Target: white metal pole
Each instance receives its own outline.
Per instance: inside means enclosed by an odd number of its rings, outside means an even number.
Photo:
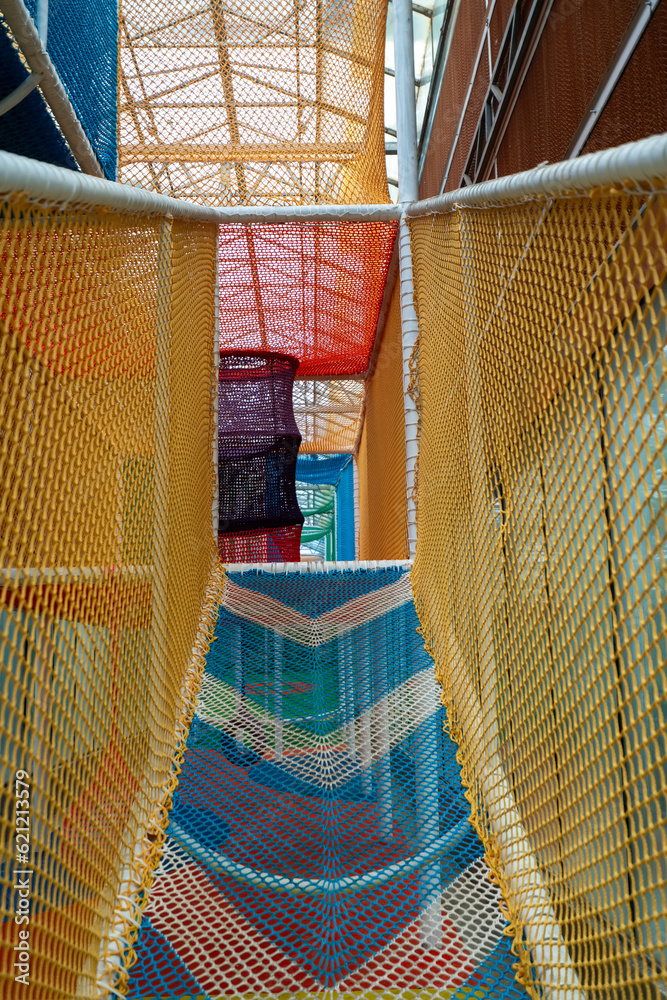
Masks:
[[[215,382],[214,401],[213,461],[214,475],[214,488],[212,510],[212,518],[214,541],[217,551],[218,547],[219,506],[219,447],[218,432],[219,410],[219,372],[220,350],[220,299],[218,249],[218,238],[216,237],[215,281],[214,300],[214,378]]]
[[[415,96],[414,53],[411,0],[393,0],[397,144],[398,164],[399,200],[403,205],[418,201],[418,168]],[[404,399],[405,413],[407,513],[410,558],[414,558],[416,547],[416,506],[413,496],[418,450],[418,416],[417,407],[409,392],[410,374],[409,366],[410,358],[418,336],[418,324],[413,291],[413,273],[409,226],[403,214],[399,224],[399,286],[401,317]]]
[[[47,49],[48,33],[49,0],[37,0],[35,16],[35,23],[43,45],[44,49]]]

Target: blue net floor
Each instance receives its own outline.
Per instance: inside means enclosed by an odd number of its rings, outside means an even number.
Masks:
[[[314,574],[251,572],[229,573],[180,779],[166,845],[140,933],[128,996],[134,999],[296,998],[518,998],[527,995],[516,983],[497,889],[487,878],[482,846],[471,826],[453,743],[443,731],[445,714],[418,628],[407,571],[357,569]]]

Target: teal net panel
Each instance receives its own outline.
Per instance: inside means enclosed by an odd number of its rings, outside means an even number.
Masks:
[[[335,537],[331,554],[327,554],[326,558],[352,562],[355,558],[355,525],[353,471],[353,458],[349,453],[338,455],[300,455],[297,461],[297,480],[301,483],[310,483],[313,487],[329,485],[335,487]]]
[[[336,490],[335,486],[300,482],[296,481],[296,489],[299,506],[304,517],[304,523],[301,534],[301,556],[317,556],[326,561],[333,561],[336,557]]]
[[[472,829],[453,744],[443,730],[445,714],[417,625],[408,571],[397,567],[307,573],[255,570],[229,573],[163,854],[137,944],[138,962],[131,975],[130,998],[261,998],[414,997],[525,996],[514,980],[497,888],[488,880],[480,842]]]

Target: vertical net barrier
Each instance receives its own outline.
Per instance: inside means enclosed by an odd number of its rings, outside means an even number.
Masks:
[[[371,570],[359,564],[353,570],[306,573],[263,570],[227,573],[222,605],[184,760],[165,849],[140,934],[128,997],[134,1000],[183,998],[345,998],[519,998],[526,995],[515,983],[498,888],[488,880],[480,841],[470,826],[454,746],[442,728],[446,720],[429,657],[423,648],[405,564]]]
[[[299,379],[365,374],[375,337],[382,296],[397,229],[395,222],[358,222],[350,221],[277,224],[222,224],[220,231],[219,270],[220,308],[220,350],[274,351],[299,358]]]
[[[0,645],[1,767],[0,832],[5,850],[0,868],[2,928],[1,934],[0,995],[14,998],[24,991],[37,1000],[65,1000],[102,995],[122,985],[125,955],[137,926],[137,911],[156,856],[178,739],[183,729],[183,699],[194,683],[197,650],[206,648],[206,616],[201,612],[216,554],[211,521],[214,376],[213,360],[216,230],[214,226],[72,208],[43,208],[17,197],[3,200],[0,216],[0,360],[2,403],[0,410]],[[28,961],[22,958],[20,932],[28,931]],[[14,981],[29,966],[28,988]]]
[[[297,494],[300,507],[304,516],[304,523],[301,535],[301,556],[319,556],[324,562],[336,559],[336,540],[337,536],[336,511],[336,486],[297,481]]]
[[[364,420],[358,455],[359,483],[359,553],[361,559],[407,559],[409,554],[407,527],[405,419],[403,388],[401,328],[398,284],[393,295],[375,368],[367,383]]]
[[[352,459],[344,466],[337,488],[337,559],[344,561],[353,561],[355,557],[356,539],[355,509],[354,502],[354,474],[353,470],[354,460]]]
[[[352,453],[355,449],[361,426],[365,389],[365,382],[361,379],[354,379],[300,380],[295,381],[293,395],[295,416],[302,438],[300,453]]]
[[[296,498],[295,475],[300,436],[293,414],[292,388],[298,361],[294,358],[268,353],[256,354],[228,354],[220,356],[218,379],[218,540],[220,556],[226,562],[298,561],[302,515]]]
[[[322,486],[327,483],[333,488],[331,512],[334,516],[335,538],[332,543],[330,559],[345,561],[354,561],[355,551],[355,522],[353,480],[353,459],[351,455],[323,455],[321,456],[300,456],[297,462],[297,478],[302,489],[306,483]]]
[[[118,154],[117,146],[118,36],[118,4],[106,0],[50,0],[47,9],[48,27],[46,41],[46,48],[77,116],[98,158],[107,178],[115,180]],[[39,19],[37,9],[42,0],[26,0],[26,7],[36,23]]]
[[[411,221],[419,319],[419,370],[422,416],[415,596],[428,647],[434,656],[473,809],[473,819],[507,903],[522,978],[533,998],[657,997],[663,991],[667,967],[665,835],[667,760],[665,728],[667,501],[667,200],[664,194],[634,194],[627,189],[465,209]]]
[[[121,74],[119,158],[121,179],[168,194],[212,205],[232,205],[384,203],[389,201],[385,169],[383,106],[386,3],[382,0],[345,0],[328,6],[319,0],[278,0],[270,5],[253,0],[229,8],[216,0],[174,8],[154,0],[122,0],[120,42]]]

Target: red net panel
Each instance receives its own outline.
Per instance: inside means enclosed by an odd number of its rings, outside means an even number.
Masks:
[[[381,299],[397,228],[396,223],[341,222],[297,224],[222,225],[220,232],[219,257],[220,293],[220,350],[271,350],[299,358],[298,378],[365,373],[375,334]]]
[[[218,544],[220,559],[226,563],[249,562],[299,562],[300,556],[301,524],[267,531],[260,529],[241,532],[227,532],[218,534]]]

